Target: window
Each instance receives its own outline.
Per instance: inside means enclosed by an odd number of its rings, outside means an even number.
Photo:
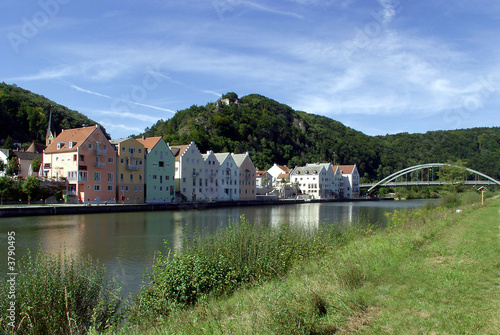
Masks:
[[[124,174],[122,174],[124,173],[120,174],[120,182],[122,182],[123,184],[124,180]]]
[[[139,174],[139,182],[142,182],[142,174]]]
[[[157,180],[157,175],[153,175],[153,180]]]
[[[135,148],[129,148],[129,152],[130,154],[134,154],[135,152]]]
[[[100,191],[100,185],[96,184],[95,186],[94,184],[94,190],[96,191]]]
[[[125,191],[128,192],[129,191],[129,187],[127,184],[125,187]]]
[[[125,159],[121,158],[121,164],[124,164],[124,160]]]
[[[73,155],[73,161],[77,161],[77,155],[75,155],[77,154]]]
[[[112,172],[108,172],[107,175],[107,181],[109,182],[113,182],[114,177],[114,173]]]
[[[114,158],[112,157],[108,157],[108,163],[113,163],[114,162]]]
[[[125,147],[122,147],[122,151],[123,153],[127,150],[126,149]]]
[[[101,180],[101,173],[99,172],[94,172],[94,181],[96,182],[100,182]]]
[[[142,149],[140,147],[138,150],[139,155],[140,154],[142,153]]]
[[[158,161],[159,167],[164,167],[164,162],[163,161],[159,161],[159,163]]]
[[[89,143],[88,145],[88,149],[92,149],[92,143]]]
[[[132,174],[130,174],[130,182],[134,182],[134,175]]]
[[[164,182],[163,181],[163,177],[164,176],[160,175],[160,183]]]
[[[107,188],[108,191],[113,191],[113,185],[108,185]]]

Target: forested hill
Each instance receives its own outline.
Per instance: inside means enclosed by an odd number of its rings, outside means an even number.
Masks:
[[[422,134],[402,134],[381,136],[368,136],[329,118],[294,110],[290,107],[260,95],[253,94],[240,98],[234,93],[227,93],[222,99],[229,99],[229,105],[219,102],[196,106],[177,112],[175,116],[166,121],[160,120],[142,135],[149,136],[162,136],[171,144],[182,144],[195,141],[203,153],[210,149],[219,152],[249,152],[256,166],[260,169],[267,169],[274,163],[285,164],[289,167],[299,166],[309,162],[321,162],[328,161],[340,164],[357,164],[362,175],[372,180],[378,180],[400,169],[421,163],[445,162],[456,162],[460,161],[470,168],[478,170],[500,180],[500,128],[481,128],[447,131],[435,131]]]
[[[303,165],[308,162],[334,162],[338,164],[357,164],[362,176],[374,180],[378,180],[402,168],[421,163],[461,161],[466,166],[500,179],[500,127],[428,132],[424,134],[402,134],[381,136],[368,136],[327,117],[310,114],[296,110],[260,95],[254,94],[240,98],[234,93],[227,93],[221,100],[201,106],[195,106],[179,111],[168,121],[160,120],[140,135],[151,136],[162,136],[171,144],[183,144],[195,141],[203,153],[209,150],[240,153],[248,151],[258,169],[266,169],[276,163],[291,167]],[[62,129],[77,128],[84,124],[95,126],[96,122],[77,112],[60,105],[42,96],[12,85],[0,83],[0,140],[10,137],[25,143],[36,141],[44,144],[50,106],[53,111],[53,124],[59,134]]]
[[[10,137],[23,143],[35,141],[41,143],[45,143],[45,138],[49,116],[50,109],[52,105],[52,115],[53,125],[58,135],[62,129],[67,129],[80,127],[84,124],[89,125],[96,125],[95,121],[91,120],[84,115],[52,101],[42,96],[16,86],[3,83],[0,83],[0,140]]]

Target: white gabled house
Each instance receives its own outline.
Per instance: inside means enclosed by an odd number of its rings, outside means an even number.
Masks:
[[[203,184],[204,168],[204,159],[195,142],[192,142],[187,145],[178,145],[170,146],[170,149],[175,158],[175,187],[177,195],[181,197],[181,201],[195,201],[204,200]]]
[[[357,169],[356,164],[352,165],[340,165],[336,166],[337,173],[341,173],[342,177],[342,181],[341,196],[344,198],[355,198],[359,197],[360,193],[359,181],[360,179],[359,173]]]
[[[235,200],[239,200],[239,168],[230,153],[214,153],[220,165],[219,172],[219,201]]]
[[[212,149],[205,154],[202,155],[204,159],[204,180],[203,184],[204,192],[205,199],[211,201],[219,201],[219,172],[220,166],[219,162]]]
[[[296,187],[298,192],[300,193],[309,195],[316,199],[332,198],[335,197],[334,178],[334,172],[330,163],[321,163],[309,164],[303,167],[296,167],[290,174],[290,182]]]
[[[239,180],[238,184],[239,188],[239,192],[238,196],[239,200],[256,200],[256,169],[252,161],[248,152],[244,154],[231,154],[239,170],[238,174],[239,176]]]

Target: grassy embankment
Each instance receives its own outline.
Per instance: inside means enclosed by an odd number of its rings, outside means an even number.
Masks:
[[[61,334],[99,333],[95,329],[108,334],[337,334],[364,333],[416,334],[423,333],[450,334],[499,334],[499,237],[500,199],[490,200],[486,206],[479,205],[480,195],[472,194],[445,197],[443,205],[451,207],[460,202],[463,212],[457,214],[454,208],[433,208],[429,206],[413,211],[397,211],[388,217],[391,226],[384,230],[374,230],[360,225],[341,232],[331,227],[314,234],[303,233],[286,227],[275,229],[236,224],[204,239],[194,241],[179,254],[168,254],[158,257],[151,284],[144,284],[136,298],[123,304],[120,312],[116,283],[106,280],[101,266],[92,264],[90,260],[74,261],[43,254],[19,263],[19,274],[16,278],[16,330],[24,334],[52,333]],[[7,310],[8,283],[0,293],[2,310]],[[1,330],[12,330],[3,315],[0,321]],[[123,315],[129,320],[126,324],[119,323]]]
[[[313,252],[306,261],[295,262],[294,266],[270,280],[263,281],[226,296],[200,298],[194,306],[182,307],[178,305],[161,306],[167,312],[154,323],[143,314],[139,325],[130,325],[120,329],[119,333],[212,334],[351,334],[419,334],[424,333],[447,334],[500,334],[499,293],[499,260],[500,250],[499,237],[500,199],[493,199],[484,207],[477,203],[463,205],[463,212],[457,214],[455,209],[422,209],[412,212],[398,211],[389,217],[391,227],[380,232],[363,229],[325,238],[338,242],[326,247],[320,254]],[[470,195],[465,200],[470,203],[479,198]]]

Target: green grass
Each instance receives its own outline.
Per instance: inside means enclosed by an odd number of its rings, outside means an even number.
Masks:
[[[7,281],[3,280],[0,289],[0,305],[2,312],[0,319],[0,329],[3,334],[84,334],[93,329],[103,331],[109,327],[117,326],[122,321],[122,315],[119,309],[121,301],[119,297],[121,285],[107,278],[104,267],[90,258],[75,258],[62,254],[55,256],[51,254],[38,251],[19,260],[16,270],[15,283],[15,289],[11,290]],[[12,301],[15,305],[14,312],[15,320],[8,318],[7,310]]]
[[[391,224],[385,231],[358,230],[342,242],[337,235],[330,245],[325,244],[321,256],[315,255],[294,263],[286,272],[267,280],[261,281],[252,286],[244,286],[232,294],[205,297],[195,304],[171,309],[160,324],[139,325],[129,324],[119,330],[121,334],[250,334],[485,334],[500,334],[499,295],[499,233],[500,199],[492,199],[484,207],[477,204],[464,205],[462,214],[454,210],[423,208],[412,213],[404,211],[389,217]]]
[[[83,334],[279,334],[500,334],[499,260],[500,250],[500,199],[490,199],[484,207],[479,204],[477,194],[443,202],[447,207],[451,202],[460,203],[462,211],[428,205],[416,210],[395,211],[388,215],[388,228],[377,231],[362,223],[341,232],[331,225],[314,234],[284,226],[272,229],[248,225],[243,216],[241,222],[201,239],[190,239],[181,253],[173,254],[166,252],[158,257],[149,282],[144,283],[139,293],[126,309],[119,310],[118,286],[105,278],[104,268],[89,259],[77,259],[40,253],[20,261],[17,282],[17,333]],[[0,293],[0,308],[6,310],[8,288],[4,287]],[[0,317],[0,326],[5,333],[7,319]],[[127,322],[119,324],[124,312]]]

